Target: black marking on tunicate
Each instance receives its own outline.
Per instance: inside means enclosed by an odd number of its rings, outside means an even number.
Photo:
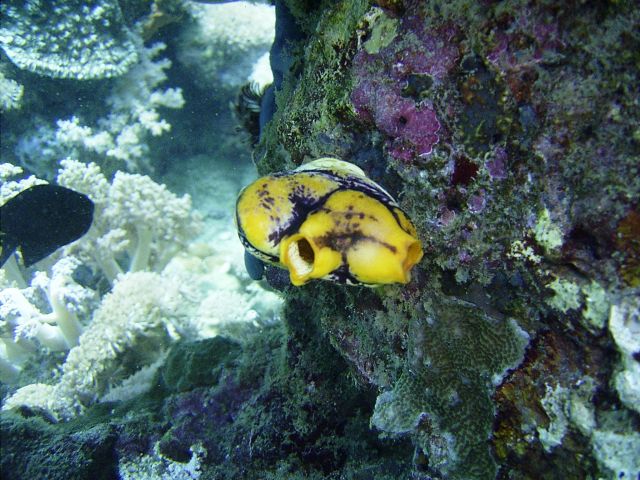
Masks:
[[[297,183],[294,187],[292,191],[288,196],[288,200],[291,202],[292,208],[290,217],[280,226],[269,233],[268,239],[272,244],[276,245],[284,238],[298,231],[300,227],[311,213],[318,211],[332,194],[341,189],[340,187],[330,191],[320,197],[315,196],[311,191],[301,183]],[[290,175],[294,175],[299,172],[290,172]]]
[[[372,185],[370,185],[361,180],[350,177],[351,185],[347,188],[357,191],[359,191],[379,201],[387,208],[394,218],[399,226],[406,232],[406,230],[402,227],[402,223],[398,215],[398,211],[404,213],[402,209],[398,205],[394,198],[385,192],[381,190],[381,187],[376,188]],[[377,221],[374,216],[369,216],[372,220]]]
[[[397,252],[397,248],[396,247],[385,242],[377,242],[379,243],[383,246],[388,249],[393,253],[395,254]]]
[[[300,227],[308,217],[311,214],[317,211],[319,206],[325,203],[329,196],[330,196],[338,190],[332,190],[325,195],[318,198],[315,202],[311,202],[307,204],[303,203],[292,203],[293,206],[290,217],[278,228],[269,233],[268,240],[274,245],[279,243],[284,238],[291,235],[299,230]]]
[[[260,204],[261,207],[266,210],[271,210],[272,208],[275,204],[275,200],[273,197],[269,196],[265,196],[265,197],[261,199]]]
[[[343,252],[343,256],[346,255],[346,252],[358,243],[362,241],[369,241],[380,245],[394,253],[398,252],[395,246],[369,235],[365,235],[361,230],[353,230],[348,232],[338,233],[332,231],[317,239],[317,245],[320,247],[327,247],[333,250]],[[346,262],[346,257],[342,259]]]
[[[327,276],[331,280],[341,284],[366,285],[364,282],[360,282],[353,273],[349,269],[347,254],[349,249],[353,248],[356,244],[364,240],[376,243],[388,249],[395,254],[397,251],[396,247],[385,242],[383,242],[374,237],[364,235],[360,230],[342,234],[335,234],[333,231],[318,240],[318,246],[327,246],[335,250],[341,251],[341,265]]]
[[[298,182],[292,190],[288,195],[288,200],[293,204],[297,206],[305,206],[311,208],[315,208],[318,204],[318,197],[304,185],[299,183]]]
[[[330,171],[322,170],[306,170],[305,173],[311,173],[320,175],[338,183],[342,187],[339,189],[358,191],[378,200],[386,206],[397,206],[395,200],[379,186],[375,185],[372,181],[359,178],[351,175],[343,176],[337,174]]]
[[[332,231],[323,236],[319,237],[316,244],[320,247],[327,247],[337,251],[345,252],[355,244],[360,241],[368,238],[359,230],[348,231],[350,232],[338,233]]]
[[[357,279],[350,271],[347,264],[345,263],[343,258],[343,264],[327,276],[328,279],[337,283],[344,284],[350,284],[355,285],[362,284]]]
[[[256,248],[248,241],[244,235],[239,235],[240,240],[242,244],[249,253],[263,261],[270,263],[277,264],[279,263],[279,259],[277,256],[271,255]]]

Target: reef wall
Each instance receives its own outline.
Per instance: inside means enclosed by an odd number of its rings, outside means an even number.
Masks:
[[[416,224],[426,252],[409,286],[346,290],[324,284],[303,287],[293,295],[301,313],[313,310],[324,332],[361,382],[380,390],[370,422],[383,436],[412,438],[414,470],[433,478],[585,478],[596,475],[636,478],[638,471],[638,358],[619,339],[638,331],[639,247],[638,217],[640,141],[638,91],[639,12],[627,2],[515,2],[363,1],[323,2],[318,6],[291,0],[278,6],[298,26],[298,35],[283,48],[289,60],[275,98],[277,110],[254,154],[260,173],[288,169],[314,158],[330,155],[353,162],[400,198],[400,204]]]

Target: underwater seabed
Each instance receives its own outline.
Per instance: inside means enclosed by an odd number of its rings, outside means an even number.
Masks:
[[[282,295],[269,287],[265,282],[252,282],[246,271],[244,261],[244,250],[238,239],[234,218],[235,202],[241,188],[256,178],[256,171],[248,155],[240,158],[214,158],[203,154],[169,166],[161,178],[172,191],[188,193],[202,220],[201,232],[192,242],[187,250],[176,256],[166,267],[164,273],[189,285],[189,301],[197,307],[194,314],[198,336],[207,337],[219,334],[243,339],[243,329],[279,323],[282,305]],[[225,155],[223,150],[217,155]]]
[[[27,269],[18,258],[0,271],[0,479],[247,480],[637,480],[640,476],[640,133],[640,9],[631,1],[350,0],[242,2],[59,0],[26,2],[6,0],[0,3],[0,207],[47,181],[86,196],[94,207],[90,230]],[[286,258],[301,274],[294,283],[286,270],[268,266],[261,281],[249,278],[233,214],[238,192],[258,178],[267,179],[246,190],[250,207],[240,210],[243,245],[268,258]],[[323,245],[336,266],[318,281],[306,276]],[[358,259],[375,274],[358,278],[350,254],[361,241],[377,246]],[[402,276],[382,276],[400,245]],[[373,283],[390,278],[406,282],[371,288],[339,282]],[[287,215],[269,217],[275,203]],[[383,216],[393,228],[375,229]]]

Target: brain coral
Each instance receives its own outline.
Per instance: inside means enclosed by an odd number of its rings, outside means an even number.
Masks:
[[[513,368],[521,362],[529,337],[513,320],[491,317],[473,304],[453,299],[425,299],[422,308],[412,311],[409,329],[409,367],[398,379],[391,390],[382,393],[377,400],[371,423],[381,430],[395,434],[412,433],[424,454],[428,456],[430,466],[446,474],[448,478],[486,479],[495,477],[496,465],[489,452],[488,440],[491,433],[494,410],[491,395],[509,368]]]

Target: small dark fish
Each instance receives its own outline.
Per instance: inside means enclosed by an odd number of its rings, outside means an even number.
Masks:
[[[31,186],[0,206],[0,267],[4,264],[15,251],[20,248],[24,264],[27,268],[51,254],[60,247],[72,242],[86,233],[89,229],[93,220],[94,204],[87,196],[64,187],[47,184]]]

